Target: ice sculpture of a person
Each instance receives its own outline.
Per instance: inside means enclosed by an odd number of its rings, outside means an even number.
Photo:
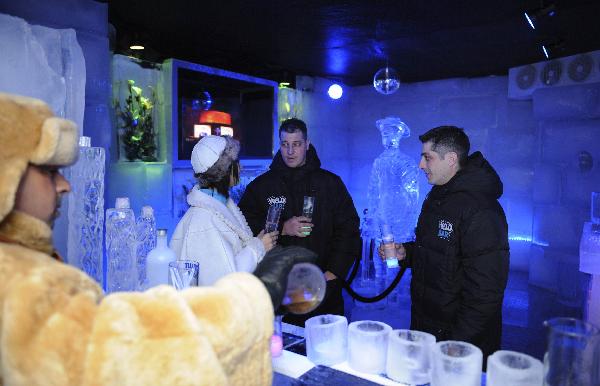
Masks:
[[[415,161],[399,149],[400,139],[410,137],[410,129],[399,117],[386,117],[375,122],[381,134],[382,142],[385,149],[373,162],[368,190],[368,229],[363,229],[363,236],[370,238],[378,238],[381,234],[381,229],[385,223],[390,227],[396,242],[405,242],[414,240],[414,231],[419,211],[418,203],[419,197],[419,188],[417,178],[419,170]]]

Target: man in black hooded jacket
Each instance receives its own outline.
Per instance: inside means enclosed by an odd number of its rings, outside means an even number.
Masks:
[[[283,246],[296,245],[310,249],[318,255],[317,265],[324,271],[327,282],[327,286],[325,298],[319,307],[312,312],[303,316],[288,315],[284,321],[303,326],[306,319],[313,316],[327,313],[344,315],[341,279],[345,279],[353,263],[360,255],[361,245],[359,227],[359,219],[351,197],[340,177],[321,168],[321,164],[314,148],[307,139],[307,128],[304,122],[293,117],[283,122],[279,131],[281,147],[274,158],[269,171],[258,177],[248,185],[239,205],[253,233],[258,234],[265,226],[265,220],[270,205],[283,204],[279,225],[280,236],[277,242]],[[304,196],[315,197],[313,215],[310,219],[302,216]]]
[[[468,138],[462,129],[452,126],[442,126],[433,129],[419,137],[423,145],[419,167],[424,171],[429,182],[433,187],[423,203],[416,230],[416,238],[414,242],[396,245],[398,258],[412,268],[411,297],[411,329],[424,331],[435,335],[438,340],[458,340],[473,343],[481,349],[485,357],[500,349],[502,321],[501,309],[508,275],[509,259],[508,231],[504,211],[498,202],[503,190],[502,182],[492,167],[478,151],[468,156],[470,144]]]

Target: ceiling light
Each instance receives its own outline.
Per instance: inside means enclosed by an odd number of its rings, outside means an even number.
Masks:
[[[549,59],[549,54],[547,49],[545,45],[542,45],[542,49],[544,54],[547,59]]]
[[[400,84],[400,80],[396,71],[392,68],[387,66],[377,71],[374,76],[373,85],[376,91],[382,94],[387,95],[391,94],[397,91]]]
[[[536,29],[536,25],[538,24],[540,18],[547,16],[551,17],[556,14],[556,8],[554,4],[555,3],[551,3],[545,6],[536,9],[524,12],[525,18],[532,29]]]
[[[135,44],[128,47],[132,50],[143,50],[146,48],[142,45],[138,44]]]
[[[552,59],[561,56],[564,50],[565,45],[563,40],[559,38],[549,40],[545,40],[541,42],[541,48],[544,55],[546,59]]]
[[[335,100],[340,99],[343,93],[343,89],[339,84],[333,83],[328,89],[328,94],[330,98]]]

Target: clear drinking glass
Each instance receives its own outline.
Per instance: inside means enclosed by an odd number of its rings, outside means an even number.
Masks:
[[[483,354],[479,348],[469,343],[458,341],[443,341],[435,344],[432,357],[433,361],[431,386],[481,386],[481,381]]]
[[[306,341],[307,358],[317,365],[322,365],[331,366],[345,361],[347,350],[347,335],[348,323],[346,317],[338,315],[326,314],[328,315],[319,315],[306,320],[304,330]]]
[[[278,229],[279,220],[282,209],[282,204],[271,204],[269,207],[266,220],[265,228],[265,232],[268,233],[275,231]]]
[[[381,374],[385,372],[386,368],[387,347],[389,335],[392,330],[390,326],[384,323],[376,321],[358,321],[350,324],[348,328],[348,363],[350,367],[358,371],[374,374]]]
[[[314,209],[315,197],[311,196],[304,196],[303,207],[303,211],[302,216],[309,218],[307,219],[312,219]]]
[[[411,385],[422,385],[430,383],[431,379],[431,374],[432,352],[436,342],[435,336],[424,332],[401,329],[392,331],[389,336],[386,366],[386,372],[388,377],[395,381]]]
[[[600,385],[600,330],[592,324],[573,318],[554,318],[544,322],[544,326],[548,329],[547,351],[544,356],[544,386],[595,386]]]
[[[194,286],[198,286],[199,268],[199,263],[191,260],[180,260],[176,261],[169,262],[169,284],[173,286],[178,290],[180,290]]]
[[[303,216],[309,219],[309,221],[312,220],[313,212],[314,211],[315,197],[311,196],[304,196],[302,217]],[[304,229],[303,234],[309,236],[313,228],[306,226],[302,228]]]
[[[325,295],[326,287],[326,282],[323,273],[316,265],[309,263],[300,263],[294,265],[288,276],[288,283],[282,304],[283,307],[293,314],[305,314],[315,309],[322,301]]]
[[[514,351],[500,350],[489,356],[487,360],[487,371],[486,386],[542,386],[543,382],[543,366],[541,361],[528,355]]]
[[[396,257],[395,245],[393,233],[391,227],[387,224],[382,224],[382,242],[387,268],[395,268],[399,266],[398,261]]]

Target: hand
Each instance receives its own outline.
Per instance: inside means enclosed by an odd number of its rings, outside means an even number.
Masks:
[[[257,236],[262,242],[266,252],[270,251],[276,244],[278,237],[279,232],[278,231],[274,231],[269,233],[265,233],[263,229]]]
[[[296,246],[284,247],[278,246],[267,253],[254,271],[254,275],[262,281],[270,295],[273,304],[274,310],[278,309],[284,297],[287,285],[287,281],[288,275],[294,265],[302,262],[315,263],[317,259],[317,255],[313,252],[307,249]]]
[[[395,249],[395,256],[397,260],[401,261],[405,259],[406,257],[406,251],[402,243],[394,243]],[[385,261],[386,258],[385,255],[383,247],[383,243],[381,243],[378,248],[378,254],[381,259]]]
[[[314,225],[309,218],[302,216],[295,216],[284,222],[282,231],[282,235],[285,235],[299,237],[307,237],[311,232]]]

